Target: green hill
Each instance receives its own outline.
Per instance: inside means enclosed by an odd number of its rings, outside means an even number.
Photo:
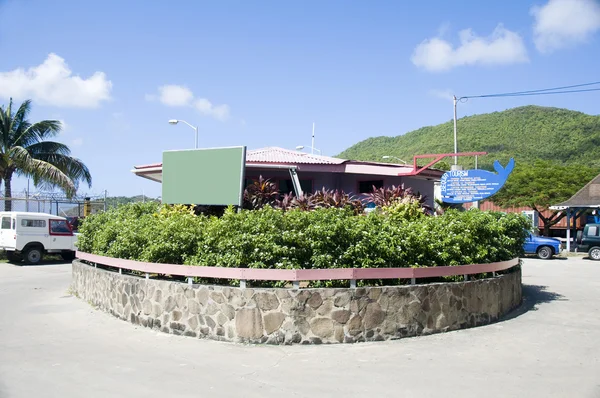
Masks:
[[[514,157],[517,163],[530,163],[537,159],[550,160],[565,164],[580,164],[600,169],[600,116],[594,116],[565,109],[535,106],[524,106],[503,111],[460,118],[457,123],[458,139],[458,148],[460,152],[480,151],[489,152],[486,156],[479,157],[479,167],[491,169],[492,162],[498,158],[504,165],[510,157]],[[439,125],[426,127],[395,137],[380,136],[367,139],[356,144],[342,152],[338,157],[347,159],[360,160],[383,161],[381,156],[392,155],[411,163],[413,155],[433,153],[453,153],[453,123],[450,121]],[[475,160],[469,157],[459,158],[459,163],[471,168]],[[446,158],[446,163],[453,163],[452,158]]]

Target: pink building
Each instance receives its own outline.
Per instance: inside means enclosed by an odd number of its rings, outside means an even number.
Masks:
[[[427,197],[427,203],[433,207],[434,193],[434,182],[439,181],[444,171],[433,169],[415,170],[413,165],[347,160],[333,157],[310,154],[276,147],[267,147],[254,150],[248,150],[246,156],[246,169],[245,173],[247,182],[262,176],[277,184],[281,193],[294,192],[290,170],[294,170],[298,177],[303,192],[314,192],[323,188],[340,190],[357,195],[372,191],[372,186],[383,187],[403,185]],[[162,183],[162,163],[148,165],[137,166],[131,171],[141,177]]]

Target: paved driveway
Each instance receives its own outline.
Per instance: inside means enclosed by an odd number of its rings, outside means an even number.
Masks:
[[[270,397],[294,396],[303,397],[365,397],[600,397],[600,263],[577,259],[545,261],[527,258],[524,267],[524,306],[501,322],[480,328],[388,342],[319,346],[248,346],[167,335],[131,325],[93,308],[87,303],[70,295],[68,291],[72,271],[69,264],[21,267],[0,263],[0,397]]]

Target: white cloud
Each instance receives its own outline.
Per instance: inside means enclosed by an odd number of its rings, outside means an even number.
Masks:
[[[190,104],[194,97],[193,92],[186,87],[175,85],[165,85],[160,87],[159,88],[159,99],[162,104],[169,106],[186,106]]]
[[[459,32],[460,45],[456,48],[449,42],[438,37],[427,39],[416,47],[411,57],[413,64],[429,71],[438,72],[465,65],[498,65],[520,63],[528,61],[527,51],[520,35],[504,28],[500,23],[489,37],[479,37],[470,29],[466,29]]]
[[[164,105],[175,107],[182,107],[186,106],[193,107],[202,114],[209,116],[221,121],[227,120],[230,114],[230,109],[227,104],[215,105],[212,102],[205,98],[198,98],[194,99],[194,95],[192,91],[185,86],[173,85],[165,85],[158,88],[159,95],[152,94],[148,94],[145,96],[146,100],[151,101],[159,100]]]
[[[586,42],[596,32],[600,30],[600,4],[595,0],[550,0],[543,6],[536,6],[531,9],[531,13],[535,19],[533,28],[534,32],[534,41],[538,50],[543,53],[549,53],[562,48],[570,47],[579,43]]]
[[[52,52],[42,64],[26,69],[20,68],[6,72],[0,72],[0,97],[7,99],[11,97],[17,100],[21,100],[29,98],[44,104],[60,107],[93,108],[99,106],[101,102],[109,100],[112,87],[112,82],[108,80],[103,72],[96,72],[87,79],[74,75],[64,59]]]

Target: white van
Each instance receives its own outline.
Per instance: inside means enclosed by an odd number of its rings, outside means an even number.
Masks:
[[[42,260],[44,253],[51,253],[60,254],[65,261],[72,261],[75,257],[75,244],[77,237],[73,232],[66,218],[44,213],[20,212],[0,212],[0,249],[4,250],[9,261],[19,262],[23,260],[28,264],[37,264]]]

